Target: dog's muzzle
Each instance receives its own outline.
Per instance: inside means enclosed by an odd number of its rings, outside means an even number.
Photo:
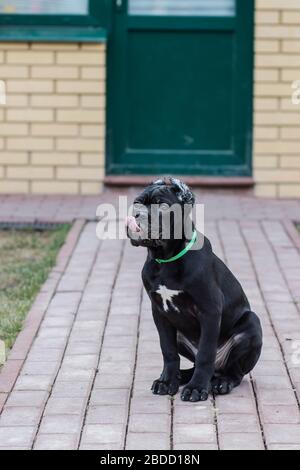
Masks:
[[[126,219],[125,224],[127,232],[127,235],[130,239],[132,244],[135,246],[154,247],[161,246],[162,242],[159,238],[159,235],[154,234],[154,238],[151,237],[151,232],[150,228],[146,224],[144,219],[140,217],[137,218],[133,216],[128,216]]]
[[[133,216],[128,216],[125,221],[125,225],[127,233],[128,238],[131,240],[132,245],[137,246],[141,244],[143,238],[142,235],[142,230],[135,217]]]
[[[141,231],[141,229],[137,222],[135,217],[131,216],[128,216],[125,223],[126,227],[133,233],[140,233]]]

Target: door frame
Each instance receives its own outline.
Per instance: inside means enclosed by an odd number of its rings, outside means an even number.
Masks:
[[[254,83],[254,28],[255,0],[236,0],[237,16],[231,20],[236,22],[236,33],[242,40],[236,41],[235,59],[241,56],[248,56],[247,62],[236,61],[235,66],[237,67],[236,80],[243,77],[243,89],[244,93],[242,97],[235,95],[234,99],[243,100],[243,114],[242,118],[244,122],[243,130],[236,137],[237,146],[244,149],[244,164],[238,166],[234,164],[224,167],[216,165],[212,167],[201,165],[193,171],[181,171],[177,174],[196,176],[243,177],[251,177],[253,173],[252,157],[253,147],[253,115]],[[116,10],[116,0],[110,0],[110,28],[107,46],[107,77],[106,94],[107,98],[106,111],[106,174],[111,176],[116,175],[148,175],[152,172],[135,171],[134,167],[124,164],[114,163],[114,132],[117,116],[117,107],[116,98],[114,93],[116,72],[115,47],[116,35],[114,28],[119,14]],[[197,18],[195,25],[199,26],[199,22],[203,20],[203,28],[214,29],[214,22],[215,18]],[[173,28],[180,29],[179,17],[172,18]],[[121,7],[122,11],[127,8],[128,0],[124,0]],[[151,22],[151,18],[143,18],[146,27]],[[222,31],[219,18],[215,28]],[[247,13],[248,21],[244,23],[238,18],[245,18]],[[223,23],[225,31],[230,20]],[[176,172],[172,167],[165,173]],[[124,68],[127,65],[124,60]],[[172,23],[169,28],[172,29]]]

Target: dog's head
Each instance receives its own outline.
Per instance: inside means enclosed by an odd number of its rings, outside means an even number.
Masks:
[[[162,246],[170,240],[182,238],[187,218],[194,204],[195,199],[193,194],[187,185],[178,179],[174,178],[167,178],[158,180],[152,183],[135,199],[133,209],[133,215],[127,218],[127,233],[131,241],[134,246],[142,246],[152,248],[156,248]]]

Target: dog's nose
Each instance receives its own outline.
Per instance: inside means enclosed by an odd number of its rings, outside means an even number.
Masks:
[[[136,218],[132,216],[128,216],[126,219],[125,223],[126,227],[128,227],[133,233],[138,232],[142,231],[141,230],[139,226],[136,221]]]

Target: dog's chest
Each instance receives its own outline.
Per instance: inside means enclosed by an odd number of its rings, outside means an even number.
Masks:
[[[161,313],[168,315],[169,318],[180,319],[183,321],[184,317],[192,315],[195,316],[196,307],[191,297],[187,291],[181,275],[177,273],[161,272],[161,269],[159,272],[148,269],[144,269],[143,274],[143,282],[152,303]]]
[[[173,316],[177,318],[182,318],[191,315],[195,316],[195,306],[190,296],[183,290],[173,287],[168,286],[167,284],[159,283],[148,292],[152,301],[161,312],[169,316]]]
[[[158,302],[160,300],[162,308],[166,312],[173,310],[180,312],[179,296],[184,296],[184,292],[180,290],[175,290],[169,288],[165,285],[160,284],[154,293],[157,297]]]

